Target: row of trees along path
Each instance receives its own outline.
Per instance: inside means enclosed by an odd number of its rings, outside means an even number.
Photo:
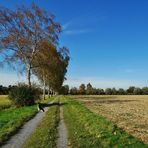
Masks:
[[[7,63],[18,71],[23,73],[25,71],[27,76],[28,86],[30,87],[32,86],[31,79],[32,74],[36,75],[37,77],[43,85],[44,98],[45,96],[45,89],[47,86],[49,90],[53,90],[57,92],[60,90],[64,80],[65,80],[65,75],[67,71],[67,67],[69,63],[69,50],[65,47],[59,48],[58,41],[59,41],[59,37],[61,30],[61,25],[57,22],[54,21],[54,15],[45,11],[41,9],[34,3],[30,6],[32,7],[28,8],[23,5],[22,7],[18,7],[14,10],[6,9],[8,8],[1,7],[0,12],[0,54],[2,61],[0,62],[0,66],[4,65]],[[10,139],[7,144],[2,147],[4,148],[11,147],[20,148],[25,140],[35,128],[37,124],[42,118],[44,114],[38,113],[37,116],[24,125],[20,131]],[[63,120],[62,109],[61,111],[61,120],[59,128],[59,131],[61,131],[63,127]],[[63,145],[62,143],[57,145]],[[61,132],[58,134],[61,135]]]
[[[24,6],[18,7],[14,10],[9,9],[1,7],[0,12],[0,55],[2,60],[0,66],[4,65],[7,63],[20,72],[26,71],[27,78],[29,87],[31,87],[31,76],[32,74],[36,75],[38,79],[42,82],[44,89],[44,95],[45,93],[45,87],[47,86],[49,90],[51,89],[58,92],[60,88],[63,83],[67,71],[67,67],[69,62],[69,50],[65,47],[59,48],[58,41],[59,41],[59,37],[61,30],[61,25],[57,22],[54,21],[55,16],[54,15],[43,10],[33,3],[30,8]]]

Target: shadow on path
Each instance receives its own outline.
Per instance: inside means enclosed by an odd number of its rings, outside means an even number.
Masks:
[[[55,106],[59,106],[60,107],[67,104],[68,103],[64,103],[52,102],[54,103],[46,104],[40,104],[44,107],[48,107]]]

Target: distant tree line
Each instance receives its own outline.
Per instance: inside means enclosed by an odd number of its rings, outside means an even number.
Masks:
[[[60,90],[59,89],[59,94],[60,94],[69,95],[67,94],[74,95],[148,95],[148,87],[144,87],[142,88],[131,86],[127,89],[119,88],[120,89],[112,88],[108,88],[104,89],[98,88],[94,88],[90,83],[86,84],[88,85],[82,84],[77,88],[77,87],[68,88],[70,87],[67,85],[62,86]],[[10,91],[14,88],[18,86],[14,85],[9,85],[8,87],[1,85],[0,86],[0,95],[5,95],[9,94],[9,90]],[[50,94],[53,92],[48,92],[48,90],[47,88],[45,92],[46,94],[50,93]],[[41,94],[43,90],[40,87],[40,89]]]
[[[2,85],[0,85],[0,95],[8,95],[9,91],[10,91],[17,86],[14,85],[10,85],[7,87],[6,87]]]
[[[74,87],[70,89],[68,85],[66,85],[61,88],[61,92],[59,93],[63,94],[68,95],[66,94],[75,95],[148,95],[148,87],[138,88],[140,87],[131,86],[127,89],[119,88],[120,89],[112,88],[108,88],[104,89],[98,88],[94,88],[90,83],[86,84],[88,85],[82,84],[78,87],[80,88]]]

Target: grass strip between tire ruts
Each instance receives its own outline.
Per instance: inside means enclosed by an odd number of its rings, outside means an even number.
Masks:
[[[59,106],[57,105],[53,105],[49,107],[48,111],[47,111],[45,116],[39,124],[33,133],[28,139],[25,143],[23,147],[24,148],[54,148],[56,147],[57,133],[58,133],[57,129],[59,122],[60,119],[59,114]]]

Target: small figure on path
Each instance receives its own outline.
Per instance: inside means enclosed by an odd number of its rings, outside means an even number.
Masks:
[[[38,110],[39,111],[45,112],[44,111],[44,110],[40,103],[39,102],[37,106]]]

